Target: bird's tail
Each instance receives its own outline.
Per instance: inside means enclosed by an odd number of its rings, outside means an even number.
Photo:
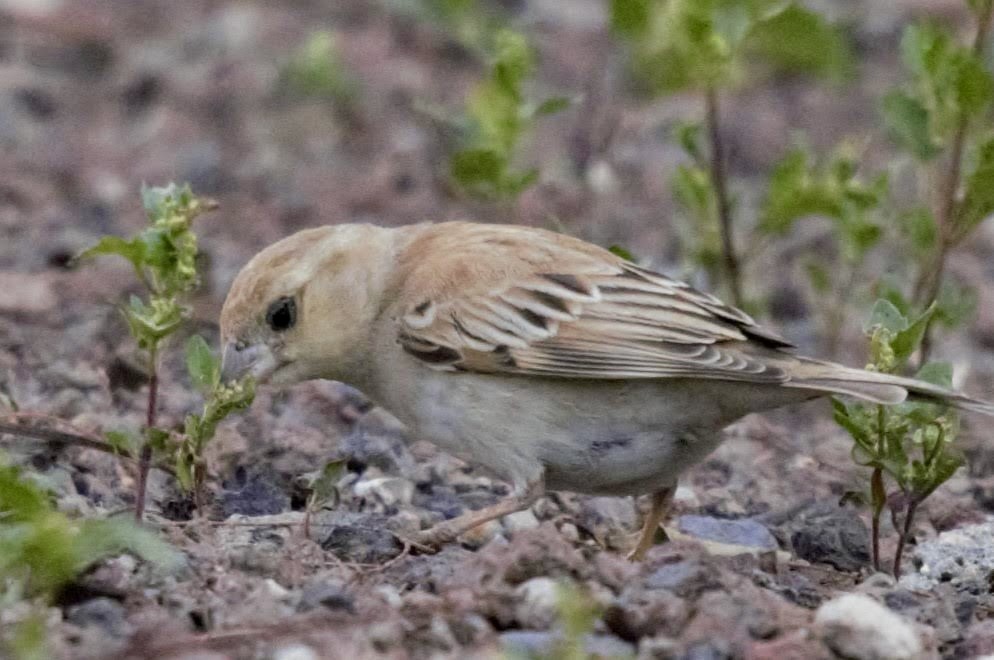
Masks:
[[[901,403],[908,398],[938,403],[945,403],[961,409],[994,417],[994,404],[973,398],[952,390],[916,379],[852,368],[828,362],[804,360],[791,372],[791,378],[784,386],[847,395],[874,403],[889,404]]]

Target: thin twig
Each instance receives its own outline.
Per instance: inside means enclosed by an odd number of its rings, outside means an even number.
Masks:
[[[124,448],[116,447],[92,434],[77,428],[59,418],[35,413],[17,413],[0,417],[0,433],[41,440],[62,445],[71,445],[95,450],[134,462],[140,460]],[[24,425],[24,421],[29,419],[59,425],[63,429],[56,429]],[[157,463],[152,466],[174,476],[174,471],[171,466],[163,463]]]
[[[936,216],[938,246],[932,260],[921,272],[915,286],[913,297],[919,307],[924,308],[938,297],[949,252],[964,238],[961,228],[954,225],[957,212],[957,194],[959,190],[962,174],[963,157],[970,120],[970,116],[965,110],[961,110],[953,137],[948,166],[940,188]],[[973,53],[979,58],[983,56],[994,10],[994,3],[989,3],[978,20],[977,28],[972,46]],[[924,333],[920,351],[920,364],[927,362],[931,347],[931,322],[929,322]]]
[[[728,194],[724,144],[720,128],[720,112],[717,91],[713,88],[708,88],[705,96],[706,116],[711,152],[711,177],[715,192],[722,245],[724,273],[734,304],[740,308],[743,304],[741,288],[739,263],[735,248],[732,227],[731,206]]]

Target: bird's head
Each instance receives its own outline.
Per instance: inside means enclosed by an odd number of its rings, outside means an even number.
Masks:
[[[383,280],[389,271],[381,261],[392,258],[390,230],[367,225],[339,225],[301,231],[268,247],[251,259],[234,280],[221,312],[222,376],[227,380],[251,374],[259,382],[289,384],[315,378],[347,380],[350,373],[365,358],[370,327],[379,310]]]

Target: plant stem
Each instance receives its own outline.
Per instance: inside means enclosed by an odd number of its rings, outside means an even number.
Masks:
[[[146,412],[146,432],[144,442],[140,452],[139,461],[135,513],[135,518],[140,524],[143,520],[145,507],[148,476],[151,464],[152,454],[152,447],[147,433],[155,427],[157,406],[158,389],[157,348],[153,346],[149,352],[149,363],[150,369],[149,388]]]
[[[900,533],[898,544],[895,554],[893,568],[894,579],[899,579],[902,559],[907,540],[909,536],[915,513],[921,500],[915,496],[910,499],[906,508],[903,527]]]
[[[940,290],[948,254],[964,237],[960,227],[955,226],[957,211],[957,196],[962,176],[963,157],[970,120],[969,114],[961,110],[953,136],[947,170],[941,182],[935,216],[938,242],[935,254],[928,264],[919,274],[912,297],[920,308],[924,308],[937,298]],[[979,18],[972,48],[978,58],[982,59],[994,11],[994,3],[987,6]],[[926,327],[921,346],[919,365],[927,363],[931,347],[931,320]]]
[[[880,535],[880,517],[882,513],[884,502],[878,502],[879,492],[883,490],[882,468],[876,467],[873,471],[871,476],[872,510],[871,525],[872,555],[872,559],[874,570],[878,572],[881,570],[879,541]]]
[[[716,199],[723,254],[723,264],[725,279],[735,305],[739,307],[743,306],[738,258],[735,249],[732,228],[731,205],[728,195],[724,145],[720,129],[720,117],[718,96],[715,88],[711,87],[706,91],[705,100],[706,121],[709,135],[711,157],[710,168]]]

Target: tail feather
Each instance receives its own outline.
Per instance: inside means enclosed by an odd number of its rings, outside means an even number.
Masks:
[[[908,399],[948,404],[961,409],[994,417],[994,404],[973,398],[958,392],[916,379],[851,368],[827,362],[804,361],[794,370],[785,386],[816,390],[846,395],[874,403],[887,404],[900,403]]]

